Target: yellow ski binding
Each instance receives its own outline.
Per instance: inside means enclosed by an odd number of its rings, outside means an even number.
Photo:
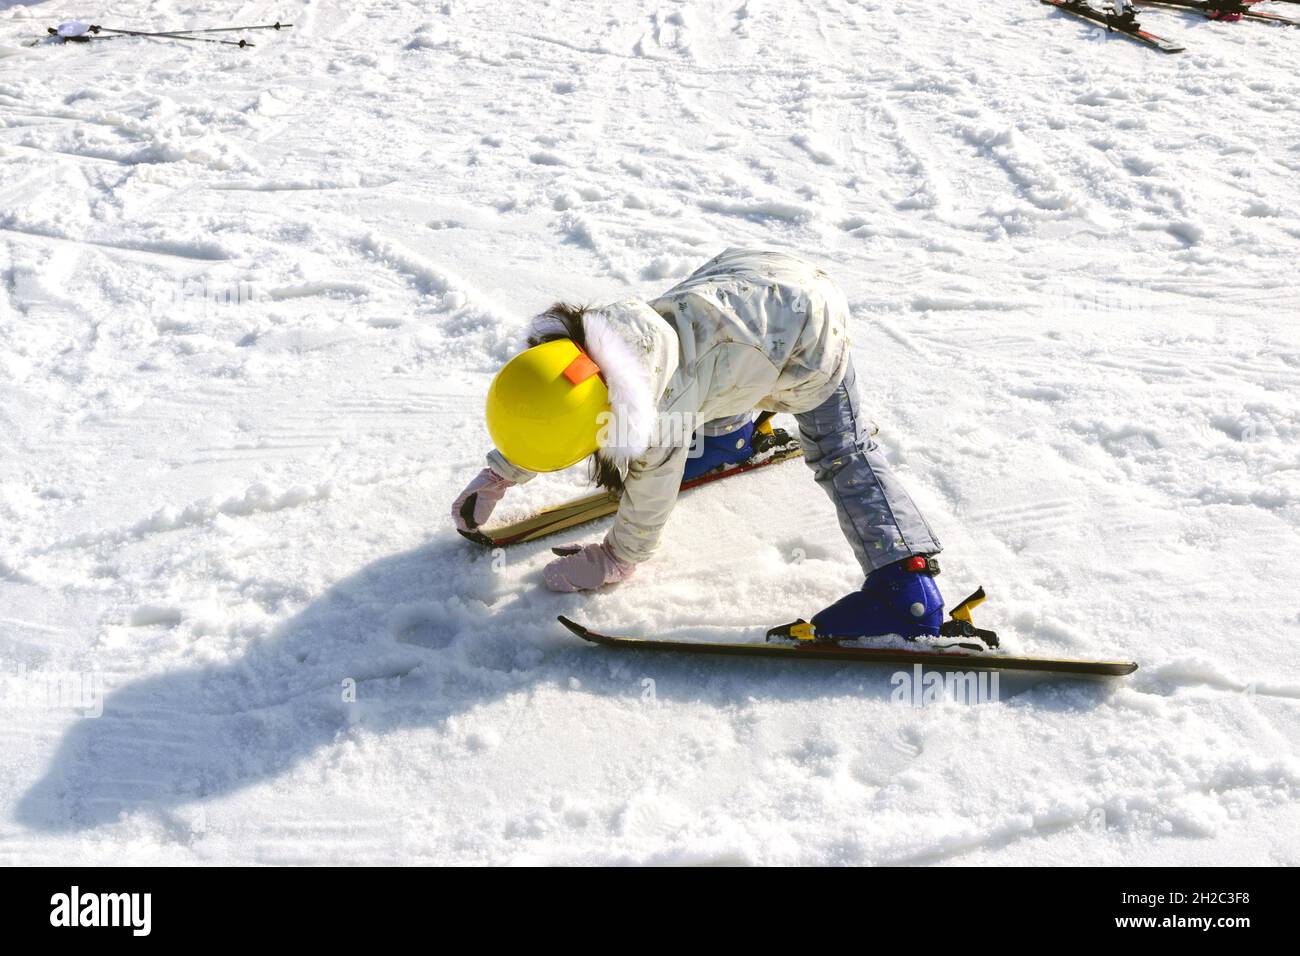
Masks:
[[[999,639],[994,631],[979,628],[974,625],[971,610],[986,600],[987,596],[982,586],[950,610],[950,620],[944,622],[940,628],[940,635],[945,637],[966,638],[976,638],[991,648],[999,647]]]

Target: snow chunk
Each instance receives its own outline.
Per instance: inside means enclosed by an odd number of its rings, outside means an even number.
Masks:
[[[312,487],[296,486],[280,493],[261,483],[250,486],[242,495],[234,496],[217,505],[207,501],[199,502],[180,509],[165,507],[132,527],[131,532],[136,537],[173,530],[205,523],[220,515],[244,517],[263,512],[273,512],[328,498],[332,490],[332,484],[328,482]]]
[[[172,606],[158,605],[141,605],[133,610],[129,619],[130,626],[135,627],[164,626],[175,626],[183,620],[183,614],[181,609]]]
[[[817,163],[831,166],[840,165],[840,159],[820,137],[814,134],[800,133],[791,137],[791,141],[802,149]]]

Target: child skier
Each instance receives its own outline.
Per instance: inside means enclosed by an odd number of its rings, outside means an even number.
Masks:
[[[470,533],[484,523],[507,489],[542,472],[562,469],[590,456],[598,483],[622,493],[617,516],[603,543],[590,544],[545,566],[544,582],[556,592],[586,590],[625,580],[654,553],[684,477],[749,456],[753,409],[794,413],[806,462],[837,508],[839,523],[866,575],[864,586],[813,617],[817,637],[840,638],[887,634],[937,635],[943,618],[943,599],[933,577],[940,543],[891,470],[861,413],[848,340],[849,309],[843,293],[820,268],[781,252],[735,248],[724,252],[650,303],[630,299],[592,310],[556,305],[534,319],[528,334],[529,348],[509,361],[492,381],[487,402],[487,426],[496,445],[485,467],[456,500],[451,513],[459,530]]]

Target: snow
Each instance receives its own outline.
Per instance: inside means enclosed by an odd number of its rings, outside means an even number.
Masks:
[[[1295,30],[1151,9],[1145,25],[1188,46],[1166,57],[1036,5],[951,0],[415,2],[115,3],[111,12],[50,1],[0,4],[0,856],[5,863],[1300,863],[1300,663],[1300,328],[1300,134]],[[952,602],[982,583],[992,597],[975,615],[1015,652],[1139,660],[1136,675],[1107,683],[1002,675],[997,703],[891,704],[890,669],[620,655],[577,642],[553,620],[560,612],[605,630],[734,640],[815,610],[861,583],[832,511],[802,464],[785,464],[683,497],[657,560],[605,594],[556,596],[540,587],[552,540],[486,553],[452,533],[447,508],[487,451],[481,396],[526,318],[556,298],[593,302],[656,293],[733,243],[781,247],[819,259],[849,293],[863,397],[897,468],[946,545],[941,585]],[[130,29],[292,20],[292,32],[256,31],[253,49],[131,39],[29,48],[20,44],[71,16]],[[508,497],[498,515],[513,519],[586,489],[578,468]]]

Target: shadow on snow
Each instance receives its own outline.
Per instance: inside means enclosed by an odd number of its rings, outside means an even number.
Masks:
[[[143,810],[174,826],[184,806],[277,778],[321,749],[359,734],[380,735],[405,727],[442,727],[449,719],[490,701],[547,686],[567,691],[576,676],[582,693],[607,698],[611,706],[642,707],[643,679],[653,678],[660,703],[705,701],[714,706],[742,706],[755,697],[783,701],[844,697],[846,706],[891,700],[891,667],[812,662],[746,661],[679,655],[622,653],[581,643],[554,620],[559,612],[586,619],[585,609],[613,595],[551,595],[543,589],[538,571],[502,590],[504,576],[490,572],[491,554],[457,540],[437,542],[377,561],[337,584],[231,664],[173,671],[132,682],[109,693],[100,718],[78,720],[63,739],[45,775],[19,800],[17,822],[40,831],[76,831],[94,828]],[[1087,708],[1105,698],[1104,687],[1072,681],[1076,694],[1035,696],[1034,706]],[[1003,703],[1050,678],[1002,675]],[[511,550],[511,558],[541,565],[546,542]],[[344,700],[345,681],[355,681],[355,703]],[[629,631],[637,631],[636,619],[626,610]]]

